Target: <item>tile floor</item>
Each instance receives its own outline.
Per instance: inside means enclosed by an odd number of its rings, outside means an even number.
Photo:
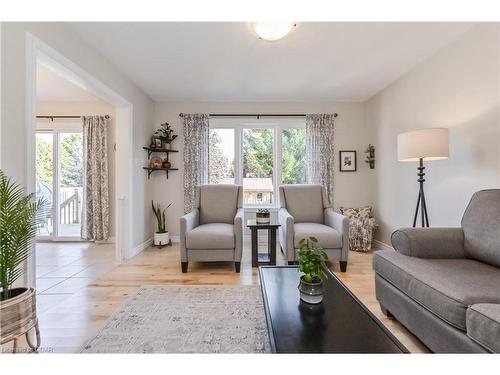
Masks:
[[[37,276],[36,280],[37,294],[37,306],[39,313],[45,311],[56,304],[70,297],[116,267],[114,244],[95,245],[87,242],[67,242],[63,243],[39,242],[36,246],[36,254]]]

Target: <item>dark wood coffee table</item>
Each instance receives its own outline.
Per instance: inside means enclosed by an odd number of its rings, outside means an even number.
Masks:
[[[310,305],[301,301],[297,287],[299,282],[299,272],[297,266],[261,266],[259,270],[259,274],[271,347],[273,353],[407,353],[408,351],[382,324],[347,288],[333,273],[325,283],[325,295],[322,303],[318,305]]]

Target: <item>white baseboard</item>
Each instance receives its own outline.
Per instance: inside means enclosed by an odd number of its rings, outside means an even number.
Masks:
[[[129,259],[135,256],[153,244],[153,238],[149,238],[149,239],[135,247],[131,249],[129,256]]]
[[[174,243],[179,243],[180,241],[180,236],[170,236],[171,242]]]
[[[387,250],[393,250],[395,249],[391,246],[383,242],[378,240],[374,240],[374,243],[379,247],[382,249]]]

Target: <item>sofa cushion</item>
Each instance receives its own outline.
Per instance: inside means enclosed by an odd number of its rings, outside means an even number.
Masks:
[[[325,249],[338,249],[342,248],[342,236],[340,232],[333,228],[326,225],[314,223],[298,223],[294,225],[294,246],[296,249],[299,248],[299,243],[301,239],[306,238],[312,236],[317,238],[319,246]]]
[[[476,304],[469,307],[466,314],[467,334],[468,336],[491,351],[496,353],[500,353],[500,304]]]
[[[325,206],[323,202],[323,187],[320,185],[304,185],[298,184],[296,185],[284,185],[280,187],[284,197],[285,202],[281,202],[281,205],[286,207],[288,211],[294,218],[294,223],[301,223],[308,222],[322,224],[324,223],[324,210]]]
[[[471,259],[441,259],[417,258],[403,255],[392,250],[376,251],[373,260],[373,266],[376,273],[418,303],[448,323],[464,331],[466,330],[466,311],[468,306],[478,303],[500,303],[500,269]]]
[[[199,190],[200,223],[200,224],[215,223],[223,223],[232,224],[239,206],[239,196],[240,186],[236,185],[202,185]]]
[[[210,223],[201,225],[186,233],[186,247],[189,249],[235,249],[235,242],[234,227],[232,224],[222,223]]]
[[[462,225],[464,233],[464,247],[466,256],[486,263],[500,267],[500,189],[477,191],[473,196],[464,214],[462,221]]]

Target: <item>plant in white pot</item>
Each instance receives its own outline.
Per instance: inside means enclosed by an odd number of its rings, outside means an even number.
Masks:
[[[0,345],[12,341],[14,342],[14,353],[17,348],[17,339],[24,334],[30,348],[36,351],[40,344],[40,336],[36,311],[36,292],[34,288],[18,287],[14,288],[13,284],[24,275],[26,263],[31,254],[33,246],[33,241],[39,227],[44,221],[48,207],[46,201],[41,198],[36,200],[34,194],[27,194],[21,185],[14,182],[0,170],[0,313]],[[31,342],[30,331],[35,328],[37,341],[35,345]]]
[[[300,240],[298,254],[299,271],[305,274],[301,276],[298,288],[300,293],[300,297],[305,303],[316,304],[322,302],[324,289],[323,280],[328,277],[326,262],[328,258],[326,254],[322,248],[318,246],[318,242],[317,238],[311,236],[308,239],[304,238]]]
[[[152,209],[155,215],[157,223],[157,230],[154,234],[154,245],[162,247],[160,246],[169,245],[170,241],[169,233],[166,228],[166,217],[165,213],[168,208],[173,204],[171,202],[166,208],[162,210],[159,202],[156,206],[152,200]]]

